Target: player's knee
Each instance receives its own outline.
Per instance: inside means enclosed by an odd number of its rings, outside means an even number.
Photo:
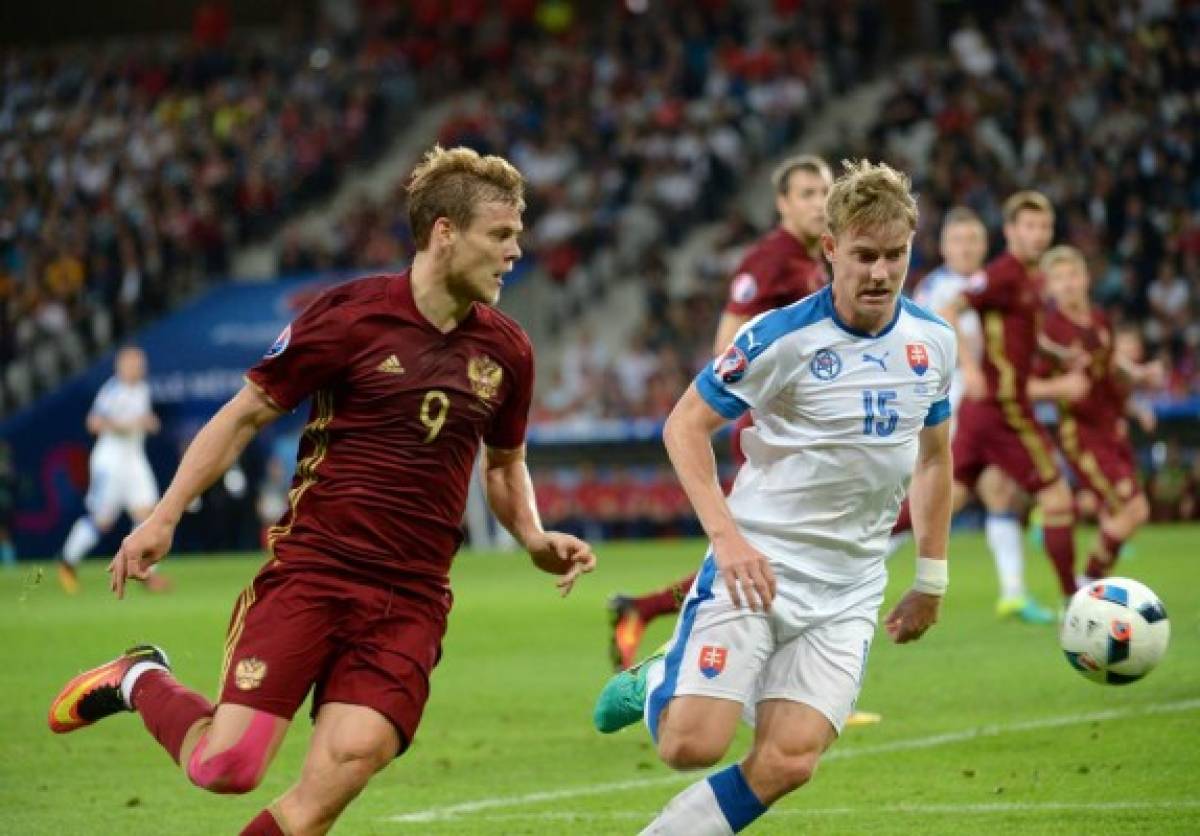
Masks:
[[[366,734],[351,734],[340,736],[329,743],[327,753],[329,759],[338,771],[364,784],[374,774],[389,764],[396,754],[393,741]]]
[[[723,757],[726,747],[722,741],[717,741],[700,734],[663,734],[658,741],[658,753],[663,763],[676,770],[683,770],[704,768],[714,765]]]
[[[775,746],[768,745],[754,752],[748,762],[747,767],[755,773],[755,785],[768,788],[773,800],[806,784],[812,779],[815,773],[820,754],[817,750],[787,751]]]
[[[224,794],[245,794],[257,788],[265,771],[268,749],[261,741],[242,739],[229,749],[208,757],[203,743],[197,746],[189,760],[187,771],[188,778],[196,785],[212,792]]]

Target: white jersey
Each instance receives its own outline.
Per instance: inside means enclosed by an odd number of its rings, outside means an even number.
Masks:
[[[920,305],[928,310],[936,312],[943,310],[965,291],[970,277],[959,275],[943,264],[925,276],[914,291],[913,298]],[[982,334],[981,323],[978,313],[972,308],[968,308],[959,314],[958,326],[964,337],[968,339],[978,357],[982,356]],[[956,411],[963,396],[963,385],[961,372],[957,367],[954,371],[950,393],[951,410]]]
[[[790,577],[838,584],[858,584],[873,576],[883,576],[887,541],[912,476],[920,431],[950,418],[948,394],[956,359],[956,337],[948,324],[910,300],[901,298],[893,322],[875,337],[842,324],[834,310],[831,286],[796,303],[762,314],[744,325],[728,350],[696,378],[697,390],[710,406],[726,418],[735,419],[747,409],[753,410],[754,426],[742,433],[746,461],[727,500],[735,521],[747,539]]]
[[[126,383],[115,377],[110,377],[103,385],[96,396],[91,412],[108,420],[124,424],[142,419],[151,413],[151,402],[149,386],[144,380],[136,383]],[[127,432],[108,431],[100,433],[92,453],[93,461],[118,462],[135,457],[144,457],[145,432],[141,429]]]

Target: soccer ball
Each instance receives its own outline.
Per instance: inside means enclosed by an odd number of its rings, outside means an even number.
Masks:
[[[1096,683],[1122,685],[1137,681],[1156,666],[1166,651],[1170,634],[1169,622],[1164,606],[1156,594],[1142,583],[1126,578],[1106,578],[1081,587],[1071,599],[1066,611],[1060,636],[1060,643],[1068,661],[1082,676]]]

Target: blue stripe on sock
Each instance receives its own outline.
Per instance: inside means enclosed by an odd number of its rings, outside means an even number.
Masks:
[[[735,764],[719,772],[709,776],[707,780],[730,827],[734,833],[738,833],[762,815],[768,808],[758,798],[747,783],[739,765]]]
[[[704,602],[713,598],[712,585],[716,572],[715,561],[710,550],[703,563],[696,585],[696,595],[685,601],[678,637],[665,657],[665,674],[662,682],[650,694],[647,705],[647,717],[652,738],[657,744],[658,738],[658,723],[661,713],[674,695],[677,685],[680,666],[694,623],[699,606]]]
[[[1013,512],[987,512],[986,516],[988,518],[1000,520],[1020,520],[1017,514]]]

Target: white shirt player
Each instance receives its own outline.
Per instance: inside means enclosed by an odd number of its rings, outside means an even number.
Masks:
[[[941,311],[951,305],[965,290],[971,277],[961,275],[943,264],[925,276],[918,285],[913,294],[913,300],[929,311]],[[982,353],[982,330],[978,312],[969,308],[958,315],[958,328],[976,355]],[[951,410],[956,412],[963,395],[963,384],[961,371],[956,368],[953,373],[950,395]]]
[[[142,380],[132,383],[124,382],[115,376],[110,378],[100,387],[90,412],[118,425],[132,426],[137,428],[121,431],[108,430],[100,433],[93,451],[93,458],[117,460],[130,456],[144,455],[145,434],[143,419],[151,413],[150,389],[146,381]]]
[[[158,499],[157,487],[144,450],[145,418],[152,414],[150,391],[147,381],[126,382],[114,376],[108,379],[97,394],[90,412],[118,425],[132,427],[124,430],[106,430],[100,433],[90,457],[90,481],[87,503],[90,512],[104,520],[110,519],[123,510],[151,508]]]
[[[789,577],[841,585],[883,576],[888,537],[911,479],[921,429],[946,421],[950,414],[948,395],[956,358],[956,337],[948,324],[910,300],[900,299],[894,321],[875,337],[842,324],[834,309],[831,286],[796,303],[761,315],[743,326],[731,347],[697,378],[697,389],[708,404],[726,418],[734,419],[748,408],[754,411],[754,426],[742,433],[746,461],[727,500],[735,521],[747,540],[783,570],[781,583]]]

